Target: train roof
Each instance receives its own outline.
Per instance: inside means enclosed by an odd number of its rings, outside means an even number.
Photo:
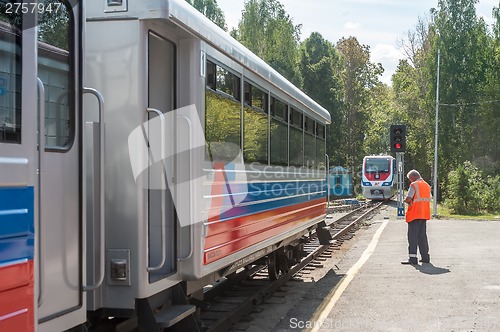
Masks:
[[[230,58],[278,88],[284,90],[292,99],[301,104],[312,113],[312,115],[328,124],[331,123],[331,117],[328,111],[290,82],[265,62],[232,37],[226,32],[220,28],[184,0],[143,0],[139,1],[129,1],[126,17],[123,12],[112,13],[108,13],[104,19],[123,19],[124,17],[139,19],[168,19],[183,29],[198,37]],[[97,6],[90,10],[89,20],[104,18],[91,16],[97,14]]]

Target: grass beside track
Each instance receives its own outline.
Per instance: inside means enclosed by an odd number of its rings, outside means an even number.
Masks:
[[[445,207],[441,205],[438,205],[438,218],[441,219],[449,219],[470,220],[477,220],[481,221],[490,220],[500,220],[500,215],[498,214],[493,214],[471,215],[461,215],[453,214]]]

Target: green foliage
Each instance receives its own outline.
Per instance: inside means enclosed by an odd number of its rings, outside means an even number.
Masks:
[[[70,16],[68,9],[63,1],[55,0],[45,0],[46,9],[50,4],[61,4],[58,11],[55,10],[51,11],[45,11],[38,16],[39,31],[38,40],[65,50],[69,50],[69,39],[70,32],[69,30]],[[57,8],[55,5],[51,8]]]
[[[224,14],[218,5],[216,0],[185,0],[214,23],[225,31],[227,31],[227,27]]]
[[[363,144],[365,137],[366,130],[371,111],[370,106],[370,100],[373,95],[374,89],[380,84],[379,77],[384,71],[380,63],[377,64],[370,62],[370,53],[369,46],[360,44],[355,37],[350,37],[346,39],[342,38],[337,44],[337,49],[341,55],[344,64],[341,76],[344,88],[344,106],[342,115],[344,119],[344,126],[337,129],[341,130],[344,138],[342,147],[339,147],[344,155],[346,160],[346,165],[360,165],[363,157],[366,153]]]
[[[446,186],[446,199],[444,203],[447,208],[453,213],[471,215],[487,212],[494,213],[500,211],[500,176],[490,177],[485,178],[482,172],[470,162],[466,161],[448,174],[448,182]]]
[[[297,86],[301,86],[302,80],[300,73],[297,67],[300,33],[301,25],[295,25],[290,17],[286,12],[282,4],[276,0],[247,0],[245,4],[241,19],[238,26],[238,30],[233,31],[232,35],[250,50],[269,64],[281,74]]]
[[[332,119],[332,125],[327,127],[327,148],[326,152],[330,157],[330,165],[345,165],[345,156],[341,153],[340,148],[344,139],[341,131],[337,129],[343,127],[343,123],[344,119],[342,113],[343,85],[341,75],[343,65],[339,53],[331,42],[327,41],[318,32],[313,32],[300,46],[299,66],[303,79],[303,91],[329,111]]]
[[[241,105],[232,99],[226,98],[217,93],[206,90],[206,117],[205,132],[206,140],[210,155],[212,160],[233,161],[237,155],[237,151],[233,148],[240,145],[241,128],[240,124],[241,122],[240,113]],[[231,145],[224,143],[233,143]]]

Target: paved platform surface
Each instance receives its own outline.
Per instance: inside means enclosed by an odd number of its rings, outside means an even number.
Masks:
[[[338,266],[339,270],[334,273],[345,276],[326,297],[310,319],[289,327],[318,331],[500,331],[500,221],[428,220],[428,232],[431,260],[431,264],[403,265],[399,262],[407,258],[407,224],[402,220],[395,217],[395,209],[388,209],[386,219],[374,220],[372,224]]]

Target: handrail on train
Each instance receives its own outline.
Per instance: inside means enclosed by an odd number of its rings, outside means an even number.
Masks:
[[[97,98],[99,107],[99,151],[99,168],[100,172],[99,176],[100,184],[99,182],[100,202],[100,270],[99,277],[96,283],[92,285],[87,285],[83,286],[83,291],[91,291],[96,289],[101,286],[104,280],[105,272],[105,193],[104,189],[105,185],[105,169],[104,165],[105,151],[104,137],[105,133],[104,128],[104,99],[100,92],[92,88],[84,87],[83,90],[84,95],[88,93],[93,95]]]
[[[37,77],[37,86],[39,97],[38,142],[38,186],[38,242],[38,272],[39,276],[38,301],[38,308],[42,305],[43,300],[44,282],[44,268],[43,261],[44,253],[43,237],[44,233],[42,230],[43,225],[42,220],[42,196],[41,191],[43,187],[44,154],[45,150],[45,90],[44,85],[41,79]]]
[[[155,266],[148,266],[147,269],[148,272],[152,272],[160,270],[164,266],[166,259],[166,228],[165,221],[166,223],[165,213],[165,197],[166,188],[161,191],[162,195],[161,200],[161,259],[159,264]],[[160,120],[160,145],[161,153],[160,151],[161,161],[162,166],[160,170],[164,170],[165,152],[165,130],[165,119],[164,115],[160,110],[152,108],[147,108],[146,111],[148,113],[150,112],[155,113],[159,116]],[[165,172],[165,177],[164,181],[167,181],[166,174]],[[167,183],[164,184],[167,186]]]

